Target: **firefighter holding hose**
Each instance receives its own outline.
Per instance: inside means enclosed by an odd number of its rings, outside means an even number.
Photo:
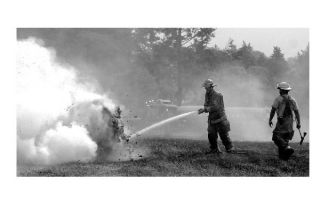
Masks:
[[[283,160],[288,160],[290,156],[294,153],[294,149],[289,146],[289,142],[293,137],[294,133],[293,126],[293,112],[296,119],[296,128],[301,129],[300,116],[297,103],[295,99],[288,94],[291,89],[290,84],[286,82],[282,82],[277,84],[277,89],[279,89],[279,96],[274,100],[270,114],[269,121],[269,126],[272,127],[273,125],[272,120],[276,112],[277,114],[277,123],[275,128],[273,131],[273,135],[272,139],[278,148],[279,154],[279,158]]]
[[[218,133],[225,148],[228,153],[230,153],[234,150],[233,145],[229,136],[230,124],[226,116],[224,107],[223,96],[222,94],[215,91],[214,88],[216,86],[211,79],[208,79],[201,85],[206,89],[204,108],[199,109],[198,112],[199,114],[204,113],[209,113],[208,120],[208,138],[210,145],[210,151],[207,153],[222,153],[217,142],[218,137]]]

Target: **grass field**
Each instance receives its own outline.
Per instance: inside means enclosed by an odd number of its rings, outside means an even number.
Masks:
[[[138,139],[130,144],[132,148],[143,149],[145,153],[139,154],[131,153],[131,159],[116,161],[106,161],[100,158],[95,161],[87,163],[74,162],[51,166],[39,166],[17,165],[17,176],[56,176],[60,177],[67,176],[309,176],[309,144],[307,143],[301,146],[295,142],[291,146],[296,150],[290,161],[282,161],[278,159],[275,145],[271,142],[234,142],[239,153],[229,154],[225,152],[219,155],[205,154],[208,149],[208,142],[204,140],[170,139],[161,139],[151,138],[149,139]]]

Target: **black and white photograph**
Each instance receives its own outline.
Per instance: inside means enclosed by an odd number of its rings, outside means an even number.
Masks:
[[[320,45],[319,6],[311,0],[302,1],[206,0],[193,1],[189,0],[179,1],[167,0],[157,1],[139,0],[135,1],[67,0],[43,1],[39,0],[19,1],[2,2],[1,21],[1,112],[0,116],[1,132],[1,168],[0,203],[44,204],[94,204],[98,203],[155,204],[209,204],[227,203],[264,204],[277,203],[286,204],[319,203],[318,189],[320,177],[318,122],[319,118],[319,64],[318,49]]]
[[[17,28],[17,65],[16,69],[17,109],[17,176],[42,176],[46,177],[59,176],[102,176],[187,177],[214,176],[233,177],[253,176],[266,177],[309,177],[309,30],[305,28],[178,28]]]

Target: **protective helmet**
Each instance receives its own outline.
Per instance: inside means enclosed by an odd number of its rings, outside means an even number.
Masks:
[[[203,82],[202,87],[207,87],[212,86],[212,87],[216,86],[211,79],[208,79]]]
[[[277,89],[284,90],[289,90],[287,91],[291,90],[290,84],[286,82],[282,82],[277,84]]]

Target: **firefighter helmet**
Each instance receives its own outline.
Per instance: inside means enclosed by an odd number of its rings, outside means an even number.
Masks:
[[[289,83],[285,82],[282,82],[277,84],[277,89],[284,90],[288,90],[288,91],[292,89]]]
[[[215,85],[211,79],[208,79],[204,81],[202,85],[202,87],[207,87],[212,86],[212,87],[216,86],[216,83]]]

